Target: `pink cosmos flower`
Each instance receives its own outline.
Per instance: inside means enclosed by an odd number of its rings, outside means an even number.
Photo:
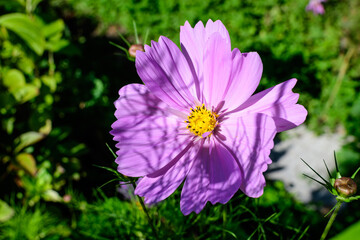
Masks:
[[[325,12],[325,10],[322,4],[324,2],[326,2],[326,0],[310,0],[307,6],[306,5],[306,10],[308,11],[312,11],[315,15],[322,14],[326,13]]]
[[[242,53],[236,48],[232,50],[228,32],[222,22],[209,20],[205,27],[200,21],[193,29],[187,21],[180,29],[181,50],[168,38],[161,36],[158,42],[152,41],[151,46],[145,46],[145,52],[138,51],[136,58],[137,71],[144,84],[130,84],[121,88],[119,92],[120,98],[115,102],[117,122],[113,123],[111,133],[118,149],[116,162],[120,173],[133,177],[144,176],[136,186],[135,194],[145,197],[145,202],[149,204],[158,202],[168,197],[184,182],[180,203],[181,211],[186,215],[194,211],[198,214],[208,202],[225,204],[239,189],[250,197],[258,197],[262,195],[265,184],[263,173],[271,162],[269,156],[275,134],[295,127],[304,122],[307,112],[303,106],[296,104],[300,95],[291,92],[297,79],[291,79],[266,90],[253,95],[259,83],[263,68],[260,57],[256,52]]]

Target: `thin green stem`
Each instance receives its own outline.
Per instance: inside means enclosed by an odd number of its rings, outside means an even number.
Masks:
[[[320,240],[324,240],[326,237],[336,217],[342,203],[342,201],[338,201],[335,206],[335,209],[329,220],[329,221],[325,228]]]
[[[155,235],[156,239],[160,239],[158,238],[158,234],[153,224],[153,222],[145,205],[143,199],[139,196],[137,194],[137,197],[141,205],[144,212],[145,212],[148,219],[149,224],[151,227]],[[132,182],[132,184],[135,190],[136,186],[135,182]]]
[[[327,114],[328,111],[334,102],[337,95],[341,87],[343,80],[348,69],[351,58],[355,52],[356,48],[353,47],[349,49],[348,50],[344,57],[342,64],[341,64],[337,78],[330,95],[328,100],[326,102],[324,109],[323,114]]]
[[[55,70],[54,56],[52,51],[49,51],[48,55],[49,71],[48,70],[49,76],[54,76]]]

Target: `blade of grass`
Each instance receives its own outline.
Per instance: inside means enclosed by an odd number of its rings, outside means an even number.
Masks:
[[[149,29],[147,29],[144,37],[144,41],[143,44],[145,45],[147,41],[149,33]]]
[[[134,31],[135,35],[136,43],[137,44],[141,43],[139,41],[137,30],[136,22],[134,20],[133,22]]]
[[[116,178],[117,179],[112,179],[107,182],[103,184],[99,187],[97,189],[99,190],[106,185],[112,182],[117,181],[122,181],[122,179]]]
[[[107,147],[110,151],[114,157],[115,158],[117,158],[117,156],[114,152],[110,147],[108,144],[109,143],[105,143]]]
[[[299,237],[298,240],[300,240],[304,237],[310,226],[308,225]]]
[[[119,173],[115,170],[111,168],[97,165],[93,164],[93,166],[104,169],[113,173],[117,175],[119,175]]]

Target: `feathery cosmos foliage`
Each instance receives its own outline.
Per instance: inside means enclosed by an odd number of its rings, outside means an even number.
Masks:
[[[239,189],[250,197],[258,197],[262,195],[265,184],[263,173],[271,162],[269,155],[272,148],[275,134],[295,127],[304,122],[307,112],[305,108],[297,103],[299,95],[291,91],[297,79],[291,79],[266,90],[253,95],[261,78],[263,67],[260,57],[256,52],[242,53],[236,48],[232,50],[229,34],[222,22],[209,20],[205,26],[200,21],[193,29],[187,21],[180,29],[181,50],[168,38],[161,36],[158,42],[152,41],[151,46],[145,46],[145,52],[136,51],[136,69],[144,84],[130,84],[121,88],[119,92],[120,98],[115,102],[116,110],[115,115],[117,119],[113,124],[111,133],[116,141],[118,171],[126,176],[137,177],[144,176],[139,182],[135,190],[136,194],[145,197],[145,202],[149,204],[158,202],[168,197],[184,182],[181,195],[180,207],[185,216],[193,211],[199,213],[208,202],[226,204]]]

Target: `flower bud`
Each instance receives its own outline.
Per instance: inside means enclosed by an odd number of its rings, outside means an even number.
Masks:
[[[335,188],[340,195],[344,197],[349,197],[355,194],[357,190],[357,186],[354,180],[348,177],[343,177],[336,179],[334,185]]]
[[[135,58],[136,56],[136,52],[137,50],[144,51],[144,46],[141,44],[134,44],[132,45],[131,45],[128,51],[129,51],[129,54],[130,56]]]

